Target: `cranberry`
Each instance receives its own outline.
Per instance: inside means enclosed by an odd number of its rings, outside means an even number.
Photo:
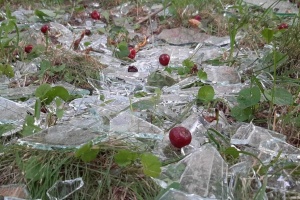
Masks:
[[[33,46],[29,44],[30,45],[25,46],[24,50],[26,53],[30,53],[32,51],[33,47]]]
[[[178,126],[180,127],[175,127],[170,130],[169,134],[169,138],[171,143],[174,147],[181,148],[185,146],[189,145],[192,139],[192,136],[189,130],[183,127]]]
[[[98,11],[96,10],[94,10],[90,15],[91,18],[95,20],[100,20],[100,15]]]
[[[138,72],[138,69],[134,66],[129,66],[128,68],[128,72]]]
[[[86,29],[85,30],[85,35],[90,36],[92,34],[91,31],[92,30]]]
[[[129,50],[130,52],[128,56],[129,58],[134,59],[136,55],[136,51],[133,47],[129,47]]]
[[[168,65],[170,60],[170,56],[167,54],[161,54],[159,58],[159,61],[161,65],[166,66]]]
[[[288,24],[284,23],[280,23],[282,24],[278,25],[278,29],[280,30],[283,29],[287,29],[288,28]]]
[[[197,15],[193,17],[195,20],[201,21],[201,19],[200,15]]]
[[[46,34],[50,29],[50,27],[46,24],[42,26],[40,30],[41,30],[42,33]]]

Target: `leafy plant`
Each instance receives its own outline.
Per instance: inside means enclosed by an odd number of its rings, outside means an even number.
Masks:
[[[186,59],[182,61],[182,66],[180,67],[165,67],[164,71],[166,71],[170,73],[175,72],[177,72],[179,76],[185,77],[192,74],[196,74],[198,70],[196,64],[189,58]]]
[[[57,119],[58,117],[58,119],[62,118],[63,114],[63,110],[61,107],[62,103],[63,104],[62,100],[67,102],[70,98],[69,92],[63,87],[61,86],[56,86],[52,87],[48,84],[41,84],[36,90],[35,95],[37,98],[35,103],[35,107],[34,114],[28,114],[25,119],[25,123],[23,124],[22,135],[25,136],[30,135],[37,132],[41,130],[41,128],[37,125],[39,120],[40,120],[41,110],[46,110],[43,112],[47,112],[46,122],[48,126],[51,126],[55,124]],[[50,109],[48,108],[53,101],[55,105],[55,109]]]
[[[206,86],[202,86],[198,91],[197,99],[203,102],[207,103],[213,100],[214,98],[215,93],[213,87],[210,85],[204,85]]]
[[[1,63],[10,63],[14,58],[14,51],[15,51],[20,47],[18,47],[20,39],[19,32],[19,30],[16,23],[16,17],[12,16],[9,6],[8,4],[6,7],[6,11],[5,16],[6,14],[6,19],[2,21],[1,20],[0,31],[0,49]],[[15,33],[17,34],[12,34],[13,31],[17,32]],[[1,73],[2,69],[0,69]],[[6,74],[7,76],[7,73],[3,73]]]
[[[94,160],[97,156],[99,152],[99,148],[97,148],[94,146],[93,146],[92,142],[88,142],[90,143],[85,144],[79,148],[79,149],[75,151],[75,157],[77,157],[84,161],[85,162],[89,162]]]
[[[139,166],[136,164],[140,163],[142,167],[144,174],[153,177],[157,177],[159,176],[161,171],[160,166],[161,168],[161,163],[158,158],[154,155],[150,153],[139,153],[124,149],[125,150],[119,150],[117,154],[115,154],[114,159],[117,164],[122,167],[125,167],[131,165],[132,167],[137,166]]]
[[[123,41],[124,42],[120,42],[117,46],[116,50],[114,51],[114,55],[118,58],[122,59],[127,58],[130,52],[129,53],[128,45],[127,43]]]
[[[14,77],[14,70],[12,66],[8,64],[1,64],[0,62],[0,76],[3,75],[8,76],[6,77],[10,78]]]

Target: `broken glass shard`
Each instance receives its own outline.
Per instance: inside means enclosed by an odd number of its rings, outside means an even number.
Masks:
[[[64,122],[64,124],[60,124],[52,126],[37,133],[20,139],[18,140],[18,144],[22,145],[31,146],[32,148],[50,150],[56,148],[72,148],[77,147],[90,141],[96,143],[102,141],[106,141],[109,133],[105,130],[104,132],[104,125],[97,119],[95,119],[91,116],[86,116],[86,118],[81,117],[77,117],[72,120],[68,122]]]
[[[183,162],[186,162],[186,168],[182,175],[181,174],[180,183],[184,191],[186,191],[192,194],[196,194],[204,197],[215,198],[226,198],[227,192],[226,180],[227,176],[227,163],[223,159],[217,150],[212,146],[212,145],[208,144],[203,146],[197,151],[189,155]]]
[[[285,136],[281,134],[275,133],[277,132],[272,131],[256,126],[251,123],[249,124],[241,125],[233,136],[232,135],[231,142],[233,144],[241,144],[245,145],[246,144],[250,145],[254,147],[258,147],[259,146],[261,142],[269,140],[275,137],[281,140],[285,140]]]
[[[200,29],[191,29],[180,27],[179,28],[167,29],[163,29],[162,32],[158,35],[158,39],[164,40],[165,41],[169,44],[178,45],[190,45],[196,43],[202,43],[210,36],[207,34],[203,33],[202,34]]]
[[[61,181],[56,182],[52,187],[47,190],[47,195],[50,200],[61,200],[65,199],[78,190],[83,187],[84,183],[82,179],[83,178],[76,178],[76,179]]]
[[[29,98],[34,96],[35,91],[37,87],[35,86],[30,86],[26,87],[21,87],[13,88],[9,88],[2,90],[0,90],[0,96],[4,98],[6,98],[12,100],[19,100],[24,98],[25,99]]]
[[[0,97],[0,123],[2,130],[6,130],[8,131],[2,133],[3,136],[13,134],[21,130],[25,118],[28,112],[33,113],[33,109],[22,104],[17,103],[7,99]],[[4,126],[8,126],[12,127],[7,130],[7,127],[5,128]]]
[[[207,73],[208,81],[210,81],[214,83],[219,83],[223,84],[227,83],[232,84],[240,83],[241,82],[241,78],[239,74],[235,69],[236,68],[225,66],[215,66],[207,65],[209,66],[205,66],[203,70]]]
[[[199,81],[198,77],[192,76],[187,78],[186,78],[175,84],[170,85],[172,86],[167,87],[163,87],[162,89],[164,93],[174,93],[172,94],[180,92],[180,89],[188,88],[192,87],[192,86],[195,82]]]
[[[164,132],[158,127],[142,119],[137,117],[134,115],[129,111],[125,111],[120,113],[110,121],[110,131],[113,132],[120,132],[120,133],[124,132],[131,133],[137,137],[142,138],[155,138],[162,139],[163,135]]]
[[[259,6],[260,6],[265,9],[269,9],[271,10],[275,8],[278,9],[277,13],[286,13],[284,14],[294,13],[298,14],[299,10],[291,3],[289,3],[294,1],[286,1],[268,0],[245,0],[245,3],[253,4]]]
[[[259,146],[258,149],[263,152],[270,155],[274,156],[274,157],[280,154],[280,157],[297,162],[299,162],[300,160],[299,156],[300,154],[300,149],[293,146],[281,140],[274,138],[271,139],[262,141]]]
[[[210,144],[206,144],[201,147],[178,162],[172,168],[168,167],[168,169],[174,169],[172,170],[163,172],[162,176],[168,177],[173,181],[177,181],[181,184],[182,191],[186,192],[190,194],[195,194],[203,197],[223,199],[226,199],[227,193],[227,163],[223,159],[217,150]],[[179,177],[178,174],[182,174]]]
[[[4,200],[20,200],[31,199],[28,191],[26,185],[20,184],[11,184],[9,185],[4,185],[0,186],[0,197],[4,197]]]

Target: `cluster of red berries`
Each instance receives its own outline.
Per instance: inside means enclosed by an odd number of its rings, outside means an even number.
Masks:
[[[47,35],[50,29],[49,25],[46,24],[42,26],[40,30],[44,35]],[[33,45],[29,44],[25,46],[24,50],[26,53],[30,53],[33,49]]]

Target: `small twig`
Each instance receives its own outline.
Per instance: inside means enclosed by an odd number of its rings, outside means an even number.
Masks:
[[[171,5],[171,2],[169,2],[166,6],[166,7],[161,8],[154,12],[143,18],[136,23],[139,24],[140,24],[144,22],[161,11],[165,9]]]

